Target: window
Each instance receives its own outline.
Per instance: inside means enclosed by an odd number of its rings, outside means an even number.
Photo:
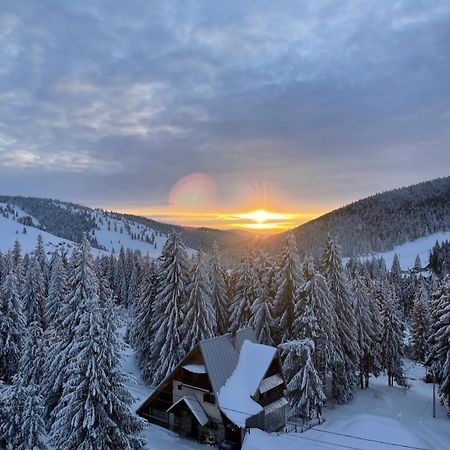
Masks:
[[[204,402],[210,403],[211,404],[215,404],[215,395],[212,393],[205,393],[204,396]]]

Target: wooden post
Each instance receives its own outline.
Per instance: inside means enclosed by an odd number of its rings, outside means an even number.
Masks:
[[[436,418],[436,391],[435,387],[436,381],[435,373],[434,369],[432,369],[433,381],[433,418]]]

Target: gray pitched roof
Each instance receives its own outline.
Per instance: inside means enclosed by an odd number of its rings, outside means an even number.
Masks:
[[[250,328],[246,328],[238,331],[235,336],[230,333],[214,338],[205,340],[200,342],[200,347],[209,378],[214,391],[218,393],[233,372],[238,362],[240,350],[243,343],[246,339],[256,344],[256,337],[254,331]]]

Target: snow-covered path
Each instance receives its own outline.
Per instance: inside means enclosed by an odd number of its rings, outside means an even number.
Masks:
[[[258,430],[252,430],[246,438],[244,450],[313,450],[338,450],[344,448],[358,450],[398,450],[405,447],[399,445],[432,450],[443,450],[450,449],[450,420],[447,416],[445,408],[437,402],[437,419],[432,418],[432,385],[419,380],[425,375],[425,369],[420,365],[406,361],[406,368],[411,386],[408,390],[401,387],[389,387],[385,376],[372,379],[370,389],[363,391],[359,390],[354,400],[345,405],[325,410],[326,422],[321,426],[301,434],[296,433],[269,435]],[[383,444],[369,440],[390,442],[398,445]],[[349,435],[354,437],[347,437],[333,434],[329,432]]]

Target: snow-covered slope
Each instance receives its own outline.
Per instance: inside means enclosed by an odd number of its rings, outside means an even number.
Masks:
[[[43,238],[45,247],[48,252],[52,251],[58,247],[64,246],[70,250],[75,244],[71,241],[63,239],[41,230],[33,226],[26,226],[16,220],[22,216],[9,215],[9,217],[0,216],[0,251],[5,252],[12,249],[16,240],[19,240],[23,252],[28,253],[34,250],[39,234],[41,234]]]
[[[419,255],[423,266],[427,266],[430,251],[437,241],[440,243],[447,240],[450,240],[450,231],[444,232],[435,233],[425,237],[396,246],[393,250],[386,252],[378,253],[368,256],[362,256],[361,259],[368,259],[373,256],[378,257],[383,257],[386,263],[388,270],[392,265],[393,259],[395,254],[399,255],[401,269],[406,270],[413,267],[415,262],[416,256]]]
[[[152,257],[158,257],[168,237],[159,231],[155,230],[144,224],[129,219],[121,215],[100,210],[82,209],[77,209],[76,205],[70,205],[60,204],[59,206],[65,208],[68,214],[73,215],[73,222],[75,228],[78,215],[87,214],[92,225],[87,231],[90,235],[92,241],[99,249],[93,249],[94,255],[109,253],[118,254],[122,246],[126,249],[137,250]],[[41,234],[47,251],[52,251],[57,247],[64,246],[70,249],[77,245],[74,241],[60,237],[45,230],[46,228],[39,220],[14,203],[0,203],[0,251],[9,251],[18,239],[24,253],[32,251],[35,247],[38,236]]]

